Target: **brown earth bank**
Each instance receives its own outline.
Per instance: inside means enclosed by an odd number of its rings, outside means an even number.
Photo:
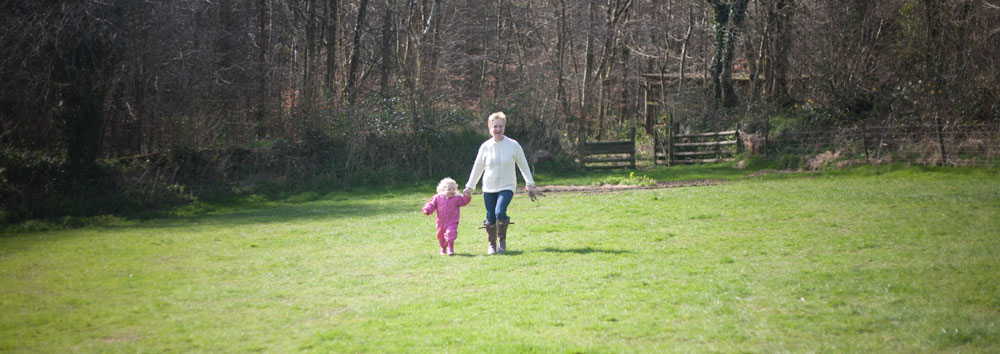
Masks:
[[[604,193],[640,189],[655,189],[685,187],[718,185],[729,183],[728,181],[720,180],[709,180],[704,180],[677,181],[665,182],[660,182],[655,185],[648,186],[638,185],[597,184],[593,185],[572,186],[562,185],[547,185],[537,186],[536,190],[544,194],[549,193],[579,192],[584,193]],[[526,190],[522,187],[518,187],[517,194],[527,194]]]

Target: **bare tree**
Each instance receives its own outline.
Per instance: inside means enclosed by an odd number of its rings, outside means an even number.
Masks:
[[[354,29],[354,38],[352,42],[352,50],[350,60],[347,85],[345,91],[348,95],[348,103],[353,105],[357,97],[357,90],[356,86],[357,74],[361,52],[361,43],[362,31],[364,26],[365,16],[368,5],[368,0],[361,0],[356,23]]]
[[[383,20],[381,34],[382,38],[381,45],[380,66],[379,89],[380,95],[387,96],[389,92],[389,80],[393,65],[394,60],[392,60],[394,31],[394,5],[392,0],[386,0],[383,15]]]
[[[328,0],[326,10],[326,67],[325,81],[328,91],[331,96],[335,96],[334,92],[336,88],[337,56],[337,47],[340,45],[337,33],[339,21],[339,4],[337,0]]]
[[[736,37],[744,21],[748,0],[707,0],[714,10],[715,18],[715,48],[710,73],[716,102],[723,107],[728,108],[736,107],[739,103],[732,81],[732,66]]]
[[[788,74],[790,62],[790,48],[793,42],[792,37],[792,18],[796,5],[795,0],[761,0],[757,3],[764,11],[758,44],[751,44],[748,36],[748,49],[746,54],[748,58],[750,82],[749,99],[755,102],[762,94],[770,102],[780,105],[785,105],[791,101],[788,91]]]
[[[128,10],[126,5],[119,3],[81,3],[76,5],[67,4],[44,10],[59,29],[49,49],[54,58],[53,83],[57,89],[57,99],[61,104],[56,108],[64,129],[65,146],[70,166],[80,172],[91,171],[101,152],[106,96],[111,91],[113,70],[121,59],[119,55],[121,43],[114,38],[124,30],[124,13]]]

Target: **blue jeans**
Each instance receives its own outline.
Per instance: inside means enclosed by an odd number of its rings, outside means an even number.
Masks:
[[[510,219],[506,214],[507,208],[511,201],[514,194],[513,191],[506,190],[495,193],[483,193],[486,212],[486,222],[489,224],[495,224],[499,220],[505,221]]]

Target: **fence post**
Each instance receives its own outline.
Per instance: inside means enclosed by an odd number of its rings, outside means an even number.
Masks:
[[[941,156],[940,165],[944,167],[946,160],[946,154],[944,142],[943,137],[943,125],[941,124],[940,117],[936,112],[935,115],[935,123],[937,127],[936,129],[939,142],[939,151]]]
[[[769,123],[770,119],[770,115],[765,116],[765,122],[763,142],[763,147],[760,149],[765,159],[768,155],[769,143],[770,125]]]
[[[735,132],[736,138],[736,154],[739,155],[742,151],[742,145],[741,136],[740,131],[741,133],[741,127],[740,123],[737,123],[736,128],[736,134]]]
[[[672,112],[668,115],[667,136],[667,150],[666,152],[667,166],[670,167],[672,166],[673,158],[673,114]]]
[[[865,126],[865,123],[861,122],[861,131],[863,143],[863,147],[866,160],[870,160],[868,139]]]
[[[652,121],[649,114],[649,88],[647,83],[643,83],[641,86],[643,89],[643,109],[644,127],[648,133],[653,129],[654,131]],[[654,154],[654,161],[655,159],[655,152]],[[655,166],[655,160],[654,163]]]
[[[632,170],[636,168],[636,156],[637,154],[635,141],[636,139],[636,130],[634,126],[633,126],[630,131],[630,140],[632,143],[631,166]],[[655,154],[655,148],[654,150],[654,156]]]
[[[713,147],[716,153],[712,155],[708,155],[716,159],[721,159],[722,157],[722,146],[720,145],[716,145]],[[718,144],[721,140],[722,138],[721,131],[717,131],[712,141]]]
[[[654,141],[653,148],[653,165],[655,168],[658,164],[657,157],[657,149],[660,145],[659,144],[659,133],[655,126],[654,125],[653,132]]]

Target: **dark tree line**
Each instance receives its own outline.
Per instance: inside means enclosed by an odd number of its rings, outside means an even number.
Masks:
[[[399,0],[37,1],[9,0],[0,8],[0,143],[6,148],[64,152],[73,165],[85,170],[95,159],[152,154],[170,149],[235,145],[274,139],[297,140],[311,133],[352,139],[359,130],[387,134],[441,129],[446,114],[480,115],[499,108],[514,113],[514,127],[539,149],[557,145],[571,146],[580,135],[610,136],[630,126],[656,123],[668,109],[643,117],[649,101],[661,107],[682,107],[689,116],[721,117],[713,112],[776,112],[807,101],[836,113],[838,121],[950,122],[997,121],[1000,96],[1000,4],[990,0],[849,0]]]

